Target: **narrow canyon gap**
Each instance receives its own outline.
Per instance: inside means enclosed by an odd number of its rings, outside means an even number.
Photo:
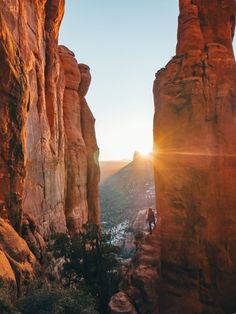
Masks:
[[[110,306],[112,313],[165,313],[232,313],[236,311],[236,142],[236,67],[232,44],[235,26],[235,0],[179,0],[180,8],[176,54],[164,68],[157,72],[153,89],[155,106],[154,127],[154,141],[155,179],[157,202],[157,209],[161,218],[157,229],[153,236],[148,236],[140,248],[121,286],[121,291],[111,299]]]
[[[235,120],[236,100],[236,68],[232,46],[235,24],[235,0],[180,0],[179,28],[176,55],[156,76],[154,87],[155,115],[154,120],[155,168],[157,207],[161,217],[158,228],[141,246],[122,283],[120,292],[113,297],[110,304],[113,313],[147,314],[166,313],[231,313],[236,310],[236,232],[236,156],[236,124]],[[99,169],[97,159],[98,150],[94,128],[94,119],[85,98],[91,79],[88,66],[77,62],[73,53],[68,48],[58,45],[58,34],[65,4],[64,0],[1,0],[0,8],[0,187],[0,279],[13,297],[22,293],[25,284],[36,277],[45,247],[43,237],[48,237],[55,232],[77,232],[85,222],[100,223],[98,193]]]

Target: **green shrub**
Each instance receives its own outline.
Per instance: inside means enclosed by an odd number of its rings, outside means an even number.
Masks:
[[[84,232],[71,236],[63,234],[59,234],[55,236],[54,242],[52,249],[55,258],[63,258],[64,263],[61,275],[65,287],[75,287],[83,280],[89,288],[89,290],[94,297],[97,298],[99,304],[99,308],[102,313],[106,313],[107,305],[111,296],[118,290],[118,286],[120,279],[120,275],[118,269],[119,265],[117,257],[119,250],[117,247],[111,244],[111,239],[110,235],[101,233],[99,227],[96,225],[86,224],[84,227]]]
[[[5,289],[0,288],[0,313],[3,314],[1,313],[11,314],[15,313],[13,305],[9,297],[9,295],[6,291]]]
[[[49,289],[45,288],[35,289],[31,291],[24,297],[18,300],[17,305],[17,309],[23,314],[62,314],[83,314],[87,313],[91,314],[95,314],[99,313],[95,310],[96,304],[96,300],[90,295],[87,288],[82,286],[76,290],[70,289],[62,289],[54,287]]]

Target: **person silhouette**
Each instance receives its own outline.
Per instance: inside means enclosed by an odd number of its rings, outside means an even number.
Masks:
[[[153,212],[152,208],[148,208],[146,217],[146,221],[149,225],[149,230],[151,235],[152,233],[152,223],[153,223],[155,228],[156,224],[156,221],[154,211]]]

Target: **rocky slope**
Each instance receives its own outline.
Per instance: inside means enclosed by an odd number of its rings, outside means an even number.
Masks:
[[[126,160],[122,161],[122,160],[120,161],[101,161],[99,162],[101,173],[100,184],[104,182],[107,179],[118,171],[122,168],[126,166],[130,161]]]
[[[235,112],[236,104],[236,66],[232,46],[235,24],[235,1],[231,0],[191,0],[180,0],[180,12],[176,55],[165,67],[157,73],[154,85],[155,115],[154,119],[155,169],[156,190],[158,195],[157,206],[161,215],[161,222],[153,236],[146,239],[127,275],[123,288],[127,298],[122,302],[127,306],[131,301],[136,308],[126,312],[129,313],[234,313],[236,309],[236,248],[235,244],[236,232],[236,134]],[[115,295],[110,303],[113,313],[121,313],[119,295]]]
[[[47,237],[53,232],[64,232],[68,228],[70,232],[77,232],[86,221],[99,222],[98,190],[99,168],[97,160],[98,152],[94,128],[94,119],[87,105],[85,98],[91,79],[87,65],[78,64],[72,52],[64,47],[58,47],[58,38],[59,28],[64,12],[64,0],[35,0],[11,1],[1,0],[0,5],[0,147],[0,209],[1,225],[4,230],[9,230],[4,238],[1,232],[0,243],[0,265],[3,261],[7,267],[0,270],[0,277],[5,282],[11,282],[12,288],[18,280],[19,268],[22,283],[28,277],[33,277],[35,261],[32,251],[40,261],[44,243],[42,236]],[[24,269],[27,265],[27,276]],[[17,282],[18,291],[20,286]],[[19,244],[16,248],[15,243]]]
[[[101,221],[107,223],[110,228],[112,228],[124,222],[133,220],[136,216],[137,212],[155,204],[154,177],[153,170],[153,166],[151,158],[144,158],[139,154],[135,154],[133,161],[118,171],[101,183],[100,188],[101,219]]]
[[[139,153],[135,153],[133,161],[128,164],[101,183],[100,188],[101,219],[101,223],[105,231],[111,233],[113,242],[115,244],[122,248],[121,254],[126,257],[132,256],[135,250],[135,236],[147,233],[148,229],[146,222],[146,212],[148,207],[155,208],[155,195],[154,178],[152,156],[142,157]]]

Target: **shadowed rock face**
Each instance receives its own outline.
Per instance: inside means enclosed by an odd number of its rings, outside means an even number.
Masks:
[[[139,313],[236,313],[236,244],[236,119],[236,69],[232,46],[235,22],[235,0],[180,0],[180,9],[177,51],[176,55],[166,66],[157,73],[153,91],[155,104],[154,131],[155,178],[157,197],[157,209],[162,217],[157,229],[141,246],[126,276],[121,288]],[[111,303],[111,309],[115,306]],[[118,313],[122,313],[121,308]]]
[[[70,232],[77,232],[87,220],[99,222],[98,187],[99,173],[98,165],[91,161],[91,156],[97,149],[94,127],[94,119],[87,106],[87,113],[82,114],[82,109],[86,103],[85,98],[91,78],[89,73],[80,68],[72,53],[65,47],[61,48],[59,57],[58,34],[60,25],[64,12],[64,0],[24,0],[20,1],[12,0],[1,0],[0,5],[0,144],[0,216],[4,220],[4,224],[14,227],[19,237],[23,236],[29,244],[29,248],[40,261],[43,257],[44,243],[42,236],[49,236],[54,231],[65,232],[68,228]],[[0,239],[1,259],[5,261],[6,256],[14,272],[12,264]],[[13,275],[9,272],[9,282],[14,286]],[[7,270],[9,265],[4,261]]]
[[[162,281],[160,293],[160,313],[170,313],[176,308],[183,313],[228,313],[235,311],[236,249],[235,243],[236,231],[236,123],[235,119],[236,109],[236,69],[232,46],[235,23],[235,2],[231,0],[205,1],[198,0],[192,1],[182,0],[180,6],[177,53],[165,68],[157,73],[154,85],[155,112],[154,123],[155,163],[156,188],[158,197],[157,204],[162,218],[161,229],[161,261]]]

